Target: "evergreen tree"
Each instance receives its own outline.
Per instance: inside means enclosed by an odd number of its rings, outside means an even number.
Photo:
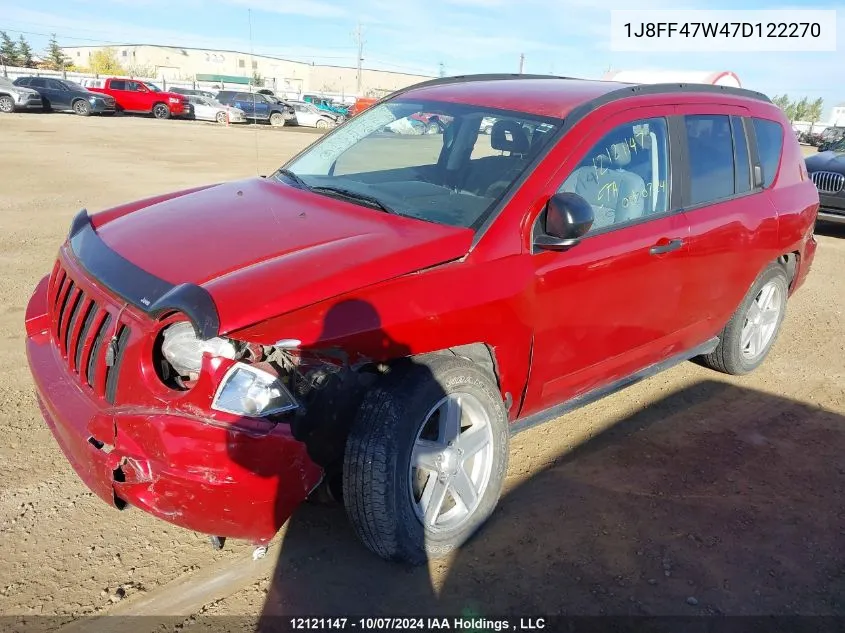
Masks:
[[[18,49],[16,43],[4,31],[0,31],[0,57],[2,58],[2,62],[7,66],[19,66],[20,64]]]
[[[47,48],[45,61],[48,67],[53,70],[62,70],[71,65],[70,60],[65,56],[57,42],[55,34],[52,34]]]
[[[17,49],[20,65],[26,68],[32,68],[35,66],[33,58],[33,53],[29,44],[23,36],[22,34],[19,38]]]

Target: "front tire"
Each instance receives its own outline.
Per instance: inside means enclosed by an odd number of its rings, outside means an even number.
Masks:
[[[776,339],[785,316],[788,291],[788,281],[785,269],[780,264],[774,263],[769,265],[757,279],[720,335],[720,342],[713,352],[700,358],[703,363],[714,370],[733,375],[741,375],[749,373],[758,367],[768,355]]]
[[[170,108],[166,104],[162,103],[159,103],[154,105],[152,113],[155,118],[163,120],[170,118],[171,114]]]
[[[5,113],[13,113],[15,109],[14,102],[10,96],[4,95],[0,95],[0,112]]]
[[[328,128],[329,126],[328,122],[324,119],[318,119],[316,122],[316,128],[319,129],[324,130]]]
[[[282,114],[277,112],[275,112],[270,115],[269,122],[271,126],[278,127],[283,126],[285,122],[284,118]]]
[[[225,124],[227,121],[227,116],[225,112],[218,112],[216,116],[216,121],[221,124]]]
[[[91,112],[91,106],[86,100],[79,99],[73,103],[73,109],[74,113],[80,116],[90,116]]]
[[[488,518],[498,502],[508,463],[508,424],[502,400],[494,383],[473,362],[452,356],[436,355],[423,360],[400,362],[382,382],[367,393],[355,419],[346,446],[343,473],[343,499],[352,526],[366,547],[382,558],[416,564],[448,554],[465,543]]]

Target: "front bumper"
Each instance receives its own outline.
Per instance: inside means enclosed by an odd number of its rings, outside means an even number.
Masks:
[[[22,101],[15,100],[14,106],[16,110],[43,110],[43,102],[40,95],[29,95]]]
[[[175,525],[207,534],[245,539],[255,543],[267,543],[322,478],[322,470],[309,459],[305,445],[294,439],[287,425],[280,424],[260,432],[255,426],[214,423],[201,417],[166,408],[157,409],[111,405],[82,389],[53,340],[47,326],[42,332],[30,324],[39,323],[47,303],[46,278],[39,286],[28,307],[26,351],[42,414],[73,469],[88,487],[111,506],[122,509],[127,503]]]
[[[97,114],[112,113],[116,112],[116,104],[114,101],[110,102],[107,102],[99,100],[95,100],[94,102],[90,102],[92,107],[91,112]]]

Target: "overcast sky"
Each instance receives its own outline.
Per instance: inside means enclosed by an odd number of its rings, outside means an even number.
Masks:
[[[354,66],[357,53],[353,34],[359,21],[364,31],[364,66],[436,75],[442,62],[447,74],[518,71],[520,53],[525,53],[525,72],[599,78],[609,69],[733,70],[746,86],[772,95],[787,92],[792,96],[825,97],[825,114],[833,105],[845,101],[845,57],[842,53],[729,53],[705,55],[692,53],[656,54],[613,53],[609,41],[610,9],[633,9],[631,2],[583,0],[107,0],[41,0],[27,8],[18,0],[0,0],[0,28],[16,38],[22,32],[40,51],[47,42],[45,35],[55,31],[62,46],[104,43],[147,43],[241,50],[272,55],[329,64]],[[737,3],[696,0],[643,0],[638,9],[736,9]],[[749,0],[741,5],[745,9],[797,8],[845,9],[845,3],[762,2]],[[838,33],[845,31],[845,12],[838,14]],[[250,36],[249,8],[252,16],[252,40]]]

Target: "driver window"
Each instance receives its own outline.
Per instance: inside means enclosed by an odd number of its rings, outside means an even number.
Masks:
[[[635,221],[645,216],[666,213],[669,208],[669,192],[668,143],[667,124],[665,118],[650,118],[631,122],[619,126],[606,135],[588,151],[584,158],[563,183],[558,192],[573,192],[585,198],[593,208],[595,219],[590,233],[610,226],[624,224]]]

